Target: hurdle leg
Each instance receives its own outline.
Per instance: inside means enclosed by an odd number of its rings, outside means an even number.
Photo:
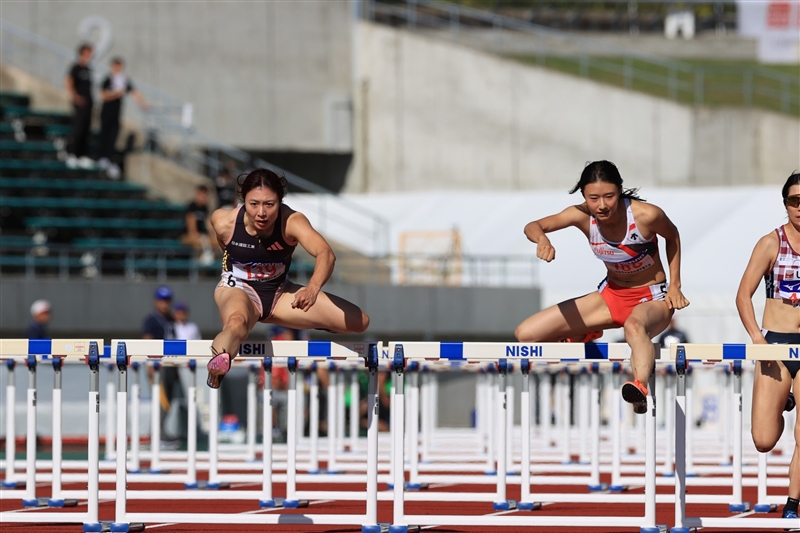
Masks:
[[[256,444],[257,392],[256,377],[257,367],[254,365],[248,365],[247,397],[246,428],[246,448],[245,461],[252,462],[256,460]]]
[[[404,463],[404,427],[405,417],[404,382],[402,354],[395,353],[395,359],[401,358],[393,364],[394,373],[393,404],[391,408],[393,453],[393,524],[389,529],[389,533],[406,533],[409,527],[405,524],[404,507],[404,484],[405,480]]]
[[[611,483],[608,489],[612,492],[620,492],[625,490],[621,478],[622,432],[624,428],[621,422],[621,399],[619,393],[621,377],[621,365],[615,361],[612,366],[612,392],[610,396],[611,435],[612,441],[612,464]]]
[[[362,526],[362,533],[381,533],[381,527],[378,523],[377,515],[378,503],[377,497],[378,485],[378,421],[379,403],[377,374],[379,353],[383,350],[381,346],[372,343],[369,347],[367,356],[368,378],[367,403],[367,472],[366,495],[366,511],[365,520]]]
[[[686,436],[687,419],[686,414],[686,364],[684,348],[679,346],[677,354],[676,365],[675,423],[675,482],[674,486],[675,492],[675,525],[669,533],[689,533],[689,529],[685,526],[686,518],[686,456],[685,452],[687,443]]]
[[[729,506],[729,511],[738,513],[750,511],[750,503],[743,501],[742,474],[742,398],[741,375],[742,367],[741,360],[734,360],[733,365],[733,430],[734,434],[733,439],[733,502]]]
[[[506,418],[505,435],[505,461],[503,468],[508,475],[513,475],[513,439],[514,417],[514,406],[515,392],[512,380],[507,377],[506,382],[505,396],[506,400],[506,407],[505,414]],[[508,372],[512,372],[509,364]]]
[[[687,366],[687,374],[685,380],[685,411],[687,419],[685,424],[686,440],[685,452],[686,456],[686,475],[690,477],[694,475],[693,453],[694,415],[693,398],[694,400],[693,387],[692,370],[690,366]]]
[[[9,489],[13,489],[17,488],[16,476],[14,463],[16,454],[15,445],[16,432],[15,423],[15,374],[14,370],[16,363],[14,359],[8,359],[6,364],[8,375],[8,382],[6,390],[6,405],[5,409],[6,419],[6,433],[5,446],[6,455],[5,470],[5,477],[2,483],[2,488]]]
[[[487,461],[485,471],[486,475],[492,475],[496,474],[495,463],[495,445],[497,438],[497,432],[494,427],[495,420],[494,416],[495,394],[495,374],[490,372],[486,374],[486,383],[484,396],[485,398],[485,409],[484,426],[487,433]]]
[[[734,409],[732,413],[731,407],[728,401],[721,402],[722,430],[722,447],[720,465],[731,465],[731,443],[732,433],[734,430],[731,426],[732,419],[737,415]],[[725,377],[725,384],[723,397],[726,400],[731,399],[735,400],[734,379],[730,371],[726,368]],[[734,433],[732,438],[736,438]]]
[[[37,450],[36,435],[37,414],[36,409],[36,376],[37,364],[35,356],[29,355],[27,359],[28,375],[27,404],[26,467],[26,479],[25,494],[22,502],[24,507],[36,507],[41,505],[45,505],[45,501],[40,503],[36,495],[36,483],[35,479],[36,471],[36,454]],[[9,460],[13,461],[13,457]]]
[[[329,371],[329,378],[327,400],[327,434],[328,454],[327,473],[333,474],[338,473],[336,462],[336,422],[337,418],[336,413],[337,405],[336,390],[337,374],[335,370],[335,365],[331,363]]]
[[[129,469],[131,473],[140,473],[140,392],[141,388],[140,383],[139,362],[133,362],[131,366],[133,370],[133,382],[131,386],[131,434],[130,465]]]
[[[675,391],[673,381],[673,372],[668,368],[664,378],[665,434],[665,454],[663,468],[661,474],[666,477],[672,477],[674,474],[674,447],[675,407]]]
[[[341,370],[337,370],[338,374],[336,391],[337,399],[337,405],[336,416],[337,420],[336,427],[336,448],[337,453],[344,451],[345,447],[345,382],[346,376],[345,372]]]
[[[507,363],[505,359],[498,360],[498,386],[496,391],[497,437],[498,435],[496,473],[497,471],[496,496],[493,505],[494,510],[499,511],[514,509],[516,508],[516,502],[507,499],[507,478],[506,455],[507,451],[506,447],[507,433],[506,429],[507,425],[507,407],[508,399],[506,395]]]
[[[296,461],[297,443],[297,381],[296,377],[297,363],[295,358],[291,357],[287,359],[287,367],[289,372],[288,395],[287,440],[286,498],[283,502],[283,507],[288,508],[306,507],[308,502],[298,500],[296,492],[296,469],[297,465]]]
[[[159,453],[160,455],[161,425],[161,418],[160,395],[161,391],[160,362],[154,360],[153,365],[154,370],[153,383],[151,389],[151,455],[149,472],[156,474],[161,473]]]
[[[115,520],[111,527],[111,531],[118,531],[127,532],[129,525],[126,518],[127,510],[127,459],[126,455],[127,445],[127,354],[122,352],[122,358],[117,358],[118,377],[117,398],[117,413],[116,417],[117,427],[116,435],[117,439],[116,472],[116,487]],[[107,391],[113,390],[113,382],[109,388],[107,385]],[[113,369],[113,365],[109,365],[109,369]],[[106,454],[110,448],[106,446]],[[108,412],[109,418],[112,413]]]
[[[571,445],[570,436],[570,415],[571,411],[569,397],[569,370],[566,368],[559,374],[557,386],[559,403],[558,414],[561,431],[562,463],[568,464],[572,463],[570,445]]]
[[[531,400],[530,387],[533,376],[530,372],[530,361],[525,360],[521,362],[522,383],[521,396],[521,485],[521,495],[520,500],[517,504],[518,510],[533,510],[541,508],[541,503],[532,501],[530,490],[531,453],[530,449],[531,431]]]
[[[431,383],[432,374],[423,371],[420,375],[420,394],[421,396],[420,405],[425,407],[420,410],[421,423],[420,438],[420,457],[421,462],[425,462],[429,461],[430,443],[432,436],[432,420],[431,411],[437,408],[436,402],[432,396],[432,381]]]
[[[196,369],[197,365],[196,360],[190,360],[188,366],[190,373],[189,384],[187,388],[187,425],[187,471],[185,485],[186,489],[198,489],[197,476],[197,378]]]
[[[553,447],[554,444],[551,433],[552,423],[552,389],[551,385],[552,375],[549,371],[545,370],[541,375],[539,390],[539,411],[541,434],[542,439],[546,447]]]
[[[219,421],[219,389],[209,388],[209,435],[208,439],[209,443],[209,463],[208,480],[206,484],[206,489],[220,489],[220,484],[218,471]]]
[[[395,460],[396,454],[396,440],[395,435],[398,430],[397,423],[396,408],[395,404],[396,400],[395,390],[397,386],[396,375],[393,371],[391,375],[392,392],[390,398],[390,452],[390,466],[389,477],[390,481],[386,487],[393,490],[396,470]]]
[[[52,456],[52,477],[51,496],[48,502],[48,507],[61,507],[78,505],[76,500],[69,500],[67,503],[62,497],[62,421],[62,371],[63,359],[56,357],[53,358],[54,378],[54,383],[52,401],[52,429],[53,433]]]
[[[408,421],[407,430],[409,437],[409,480],[406,488],[409,490],[418,490],[422,488],[419,482],[419,377],[420,373],[417,369],[409,372],[409,391]]]
[[[639,533],[660,533],[660,529],[655,525],[656,515],[656,403],[655,372],[652,372],[648,385],[649,393],[647,400],[648,404],[648,411],[644,416],[646,417],[645,424],[645,507],[644,524]]]
[[[778,508],[776,504],[767,503],[767,473],[768,453],[759,452],[758,457],[758,495],[757,499],[758,503],[754,507],[754,511],[757,513],[767,513],[775,511]]]
[[[262,492],[259,504],[261,508],[271,508],[276,506],[276,502],[273,497],[272,488],[272,474],[273,470],[272,453],[272,411],[273,407],[272,402],[272,358],[264,358],[263,362],[264,374],[262,426],[263,430],[262,449],[263,478],[262,483]]]
[[[585,436],[589,435],[590,427],[590,412],[593,407],[590,398],[590,391],[587,385],[587,376],[586,369],[584,366],[581,370],[578,376],[578,416],[579,432],[581,436],[579,439],[579,464],[586,464],[590,462],[589,451],[590,446]]]
[[[89,367],[89,396],[88,451],[88,492],[86,520],[83,525],[83,532],[88,533],[102,532],[103,527],[98,518],[99,504],[99,412],[100,406],[99,383],[99,348],[93,341],[90,345],[90,352],[88,357]]]
[[[310,375],[309,398],[309,425],[310,455],[308,473],[313,474],[319,473],[319,383],[316,371],[316,363],[313,363]]]
[[[114,461],[115,457],[114,447],[115,433],[115,424],[114,415],[115,409],[114,364],[107,365],[108,374],[108,379],[106,385],[106,389],[107,405],[105,410],[106,414],[105,450],[104,457],[104,461]]]
[[[357,451],[359,434],[359,423],[360,419],[359,412],[359,394],[358,371],[354,369],[350,372],[350,399],[349,422],[349,450],[352,454]]]
[[[591,476],[589,488],[590,491],[598,491],[607,489],[606,485],[600,483],[600,384],[599,365],[594,362],[591,367],[590,411],[591,427]]]

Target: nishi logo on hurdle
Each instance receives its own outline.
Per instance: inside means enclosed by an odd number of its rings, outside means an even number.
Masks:
[[[0,340],[0,358],[9,377],[5,396],[6,436],[1,521],[5,523],[80,523],[84,531],[132,531],[154,523],[361,525],[362,531],[400,533],[426,526],[613,527],[679,533],[702,527],[762,529],[800,527],[800,520],[765,517],[782,498],[767,494],[767,486],[787,488],[786,467],[767,467],[767,455],[743,447],[742,376],[752,370],[752,361],[800,359],[800,345],[683,344],[661,351],[650,383],[646,415],[632,417],[617,391],[631,351],[627,344],[431,342],[339,343],[324,341],[247,342],[241,348],[235,364],[248,368],[248,437],[244,447],[219,443],[219,391],[209,388],[209,452],[197,451],[196,368],[211,356],[210,341],[113,340],[106,347],[101,339]],[[186,366],[191,376],[188,394],[188,439],[186,452],[158,452],[158,410],[151,401],[151,450],[139,452],[138,423],[127,417],[139,409],[138,370],[145,365]],[[61,371],[64,364],[88,367],[88,461],[72,463],[65,473],[61,439]],[[472,428],[441,428],[438,424],[439,375],[457,372],[473,376],[476,420]],[[703,371],[725,376],[723,403],[731,405],[721,432],[694,429],[692,374]],[[272,442],[272,409],[263,409],[260,461],[255,447],[256,375],[263,370],[263,406],[273,405],[272,369],[281,366],[288,370],[286,446]],[[53,460],[36,460],[37,373],[45,363],[53,367]],[[252,501],[252,512],[128,512],[128,500],[207,500],[209,507],[233,500]],[[25,460],[15,466],[15,365],[25,363],[28,372]],[[391,371],[390,432],[378,435],[378,374]],[[329,501],[363,501],[365,511],[357,515],[292,510]],[[107,415],[105,460],[100,458],[100,367],[106,364],[114,373],[102,405]],[[366,438],[360,436],[355,420],[358,395],[357,372],[368,373]],[[319,436],[319,367],[328,373],[328,437]],[[556,512],[559,504],[596,504],[608,508],[596,515]],[[468,513],[430,513],[436,501],[441,505],[471,502]],[[85,500],[86,512],[44,512],[20,508],[71,506]],[[139,490],[136,483],[183,483],[184,490]],[[114,521],[99,521],[100,499],[114,499]],[[743,487],[758,487],[757,515],[743,499]],[[350,378],[350,439],[345,439],[345,384]],[[686,504],[704,503],[714,516],[687,516]],[[378,523],[380,501],[391,502],[391,523]],[[703,442],[724,443],[724,453],[711,454]],[[86,483],[86,490],[62,490],[64,481]],[[657,504],[674,506],[674,516],[657,515]],[[37,496],[37,484],[50,484],[50,497]],[[586,494],[553,488],[585,484]],[[687,486],[713,487],[714,491],[687,494]],[[233,483],[261,484],[260,490],[232,488]],[[657,493],[656,485],[674,485],[674,494]],[[304,431],[304,401],[308,401],[308,436]],[[519,501],[509,497],[509,488],[519,485]],[[285,484],[280,498],[273,495],[275,482]],[[656,403],[656,380],[666,399]],[[465,484],[488,489],[448,490]],[[127,373],[134,371],[134,382],[129,395]],[[114,483],[114,490],[100,490],[100,482]],[[333,482],[349,490],[327,490]],[[663,458],[661,474],[657,470],[658,456]],[[198,471],[207,473],[207,480],[198,480]],[[519,426],[513,411],[518,400]],[[485,514],[473,514],[485,503]]]

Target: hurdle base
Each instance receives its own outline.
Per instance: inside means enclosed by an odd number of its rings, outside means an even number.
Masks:
[[[675,473],[673,472],[663,472],[661,475],[666,478],[673,478],[675,477]]]
[[[282,507],[287,509],[298,508],[304,508],[309,506],[309,500],[292,500],[284,499]]]
[[[668,533],[669,529],[667,525],[663,524],[658,524],[654,527],[644,527],[640,528],[640,533]]]
[[[415,491],[427,489],[429,486],[428,482],[422,483],[415,483],[407,482],[404,487],[406,491]]]
[[[696,533],[698,530],[694,527],[690,528],[682,527],[674,527],[670,529],[670,533]]]
[[[25,486],[25,484],[14,481],[5,481],[5,479],[2,483],[2,488],[5,489],[23,489]]]
[[[604,483],[599,483],[601,484],[593,485],[589,485],[588,487],[588,491],[591,492],[598,492],[608,490],[608,485]]]
[[[131,474],[137,474],[141,473],[141,469],[139,468],[134,468],[136,469],[130,468],[132,469],[128,469],[128,473]]]
[[[507,501],[493,502],[493,509],[496,511],[504,511],[513,510],[517,509],[517,502],[514,500],[505,500]]]
[[[517,502],[516,506],[517,510],[524,511],[532,511],[541,509],[543,503],[539,502]]]
[[[389,524],[373,524],[371,525],[362,525],[361,533],[384,533],[388,532]]]
[[[388,529],[388,533],[419,533],[421,530],[420,526],[416,525],[390,525]]]
[[[749,502],[743,502],[741,503],[733,503],[729,505],[729,511],[738,513],[747,512],[749,511],[751,507]]]
[[[95,523],[84,523],[82,527],[84,533],[103,533],[103,524],[99,522]]]
[[[284,504],[284,500],[280,498],[274,498],[276,499],[264,500],[259,500],[259,508],[281,508]]]
[[[342,473],[338,470],[335,470],[327,469],[325,471],[326,474],[339,474]]]
[[[23,499],[22,502],[23,507],[29,508],[38,507],[47,507],[49,498],[44,497],[40,497],[33,499]]]
[[[75,507],[79,504],[77,499],[47,499],[47,506],[52,508],[56,508]]]
[[[613,493],[619,493],[627,491],[629,487],[626,485],[609,485],[608,490]]]
[[[488,470],[483,472],[485,473],[484,474],[488,476],[492,476],[497,474],[497,471],[495,470]]]
[[[320,469],[317,469],[313,470],[307,470],[306,473],[312,475],[317,475],[321,473],[321,471]]]
[[[214,490],[225,489],[230,488],[230,482],[207,482],[203,483],[202,481],[197,483],[200,490]]]
[[[152,469],[152,468],[148,470],[148,473],[153,474],[167,474],[171,473],[171,470],[167,469]]]
[[[753,508],[754,513],[769,513],[777,511],[777,504],[756,504]]]
[[[103,532],[122,533],[126,533],[141,532],[145,530],[145,523],[128,523],[106,522],[100,522],[103,527]]]

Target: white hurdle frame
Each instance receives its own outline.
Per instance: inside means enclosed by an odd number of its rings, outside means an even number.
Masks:
[[[501,409],[497,409],[497,434],[501,441],[497,446],[497,494],[494,504],[495,510],[513,509],[516,502],[507,501],[505,491],[507,482],[505,437],[506,433],[506,399],[505,375],[509,360],[574,362],[578,361],[615,360],[621,361],[629,359],[631,349],[627,344],[503,343],[418,342],[400,343],[391,342],[388,346],[397,385],[393,392],[395,399],[393,408],[399,420],[404,420],[405,400],[402,384],[406,362],[412,360],[497,361],[500,378],[497,389]],[[644,516],[469,516],[447,515],[406,515],[404,507],[403,472],[401,468],[394,468],[394,510],[393,523],[389,528],[389,533],[408,533],[409,525],[496,526],[526,526],[530,527],[550,525],[581,527],[640,527],[640,533],[660,533],[655,523],[655,429],[656,404],[654,400],[655,388],[651,379],[646,418],[647,447],[646,445]],[[640,495],[595,494],[584,495],[585,501],[606,502],[643,501]],[[403,431],[393,433],[394,459],[396,465],[403,465],[404,443]],[[530,416],[523,420],[523,435],[530,433]],[[523,457],[522,469],[530,468],[530,457]],[[574,501],[574,493],[563,501]]]
[[[125,452],[127,411],[119,406],[126,405],[127,384],[126,371],[131,361],[153,359],[168,361],[177,358],[202,360],[211,358],[210,341],[138,340],[112,340],[111,350],[120,373],[118,392],[118,407],[116,507],[115,521],[112,525],[112,531],[127,531],[131,524],[139,522],[164,522],[216,524],[295,524],[362,525],[362,533],[381,533],[377,520],[378,446],[377,419],[377,369],[381,346],[377,343],[355,343],[348,347],[328,341],[272,341],[243,343],[238,358],[266,361],[274,357],[284,357],[295,362],[297,358],[322,359],[354,359],[366,362],[370,372],[368,403],[368,466],[366,476],[360,476],[360,481],[366,481],[366,491],[364,495],[366,510],[363,515],[329,514],[289,514],[155,513],[129,513],[126,508],[127,478]],[[261,507],[270,507],[275,503],[271,493],[272,471],[271,453],[266,447],[272,440],[265,432],[263,460],[264,472],[264,485],[260,494]],[[298,507],[295,490],[292,486],[296,465],[290,443],[287,470],[287,499],[282,502],[285,508]],[[292,405],[296,406],[296,375],[290,363],[289,412],[288,420],[290,439],[296,428],[296,413],[291,413]],[[265,416],[270,416],[271,390],[265,383]],[[211,450],[210,461],[209,482],[213,481],[214,450]],[[210,492],[207,498],[216,500],[222,493]],[[212,431],[215,423],[212,409]],[[239,499],[248,497],[231,494]]]
[[[84,533],[101,532],[104,528],[98,518],[99,500],[99,412],[100,404],[99,385],[100,359],[104,345],[101,339],[0,339],[0,359],[20,359],[28,361],[29,375],[28,411],[26,487],[22,496],[24,505],[38,506],[39,500],[36,496],[35,469],[36,449],[36,412],[35,379],[36,363],[47,358],[84,357],[89,367],[89,394],[88,401],[89,423],[88,446],[88,492],[87,511],[82,513],[65,512],[29,512],[21,513],[14,511],[0,512],[0,523],[82,523]],[[54,401],[53,425],[61,423],[61,404]],[[53,451],[54,473],[60,469],[61,457]],[[62,507],[65,503],[54,493],[53,507]],[[15,431],[10,434],[13,441]]]
[[[693,528],[704,527],[756,529],[767,528],[800,528],[800,519],[767,518],[703,517],[686,517],[686,483],[687,465],[685,453],[687,446],[687,431],[686,390],[686,371],[690,361],[726,361],[734,363],[734,419],[733,424],[735,436],[733,458],[734,473],[738,469],[741,480],[742,456],[741,436],[742,420],[741,383],[741,360],[800,360],[800,345],[692,344],[673,344],[670,348],[670,357],[675,360],[677,379],[677,391],[675,399],[675,443],[676,459],[675,490],[675,526],[669,532],[674,533],[689,533]],[[740,502],[741,500],[741,481],[738,487]]]

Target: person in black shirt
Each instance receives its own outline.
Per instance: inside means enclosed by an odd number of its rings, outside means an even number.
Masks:
[[[212,248],[208,224],[209,209],[208,205],[209,195],[209,189],[206,185],[201,185],[196,188],[194,200],[188,205],[185,217],[186,229],[186,233],[182,238],[183,243],[192,247],[198,253],[201,263],[206,264],[212,263],[214,259],[214,253]]]
[[[103,102],[101,113],[100,156],[99,163],[112,179],[118,179],[120,175],[120,169],[112,160],[117,139],[120,129],[120,121],[123,97],[128,93],[144,111],[149,109],[149,105],[144,99],[139,91],[135,89],[131,81],[124,72],[124,63],[121,58],[117,57],[111,60],[111,72],[103,82],[101,89],[101,97]]]
[[[238,201],[236,186],[233,176],[235,168],[230,160],[228,162],[219,172],[215,180],[216,190],[219,203],[219,208],[233,208],[237,207]]]
[[[676,324],[674,317],[670,322],[669,326],[659,337],[658,341],[662,348],[669,348],[672,344],[681,343],[689,343],[688,338],[685,332],[679,329]]]
[[[89,65],[93,55],[93,48],[90,44],[84,43],[78,48],[78,60],[71,68],[65,80],[65,84],[74,110],[71,137],[67,149],[69,156],[66,164],[73,169],[78,166],[89,167],[94,163],[87,157],[88,139],[90,132],[93,102],[92,91],[92,73]]]
[[[47,327],[51,317],[51,304],[46,300],[37,300],[31,305],[30,312],[32,319],[26,330],[25,336],[29,339],[44,339],[49,338]]]

